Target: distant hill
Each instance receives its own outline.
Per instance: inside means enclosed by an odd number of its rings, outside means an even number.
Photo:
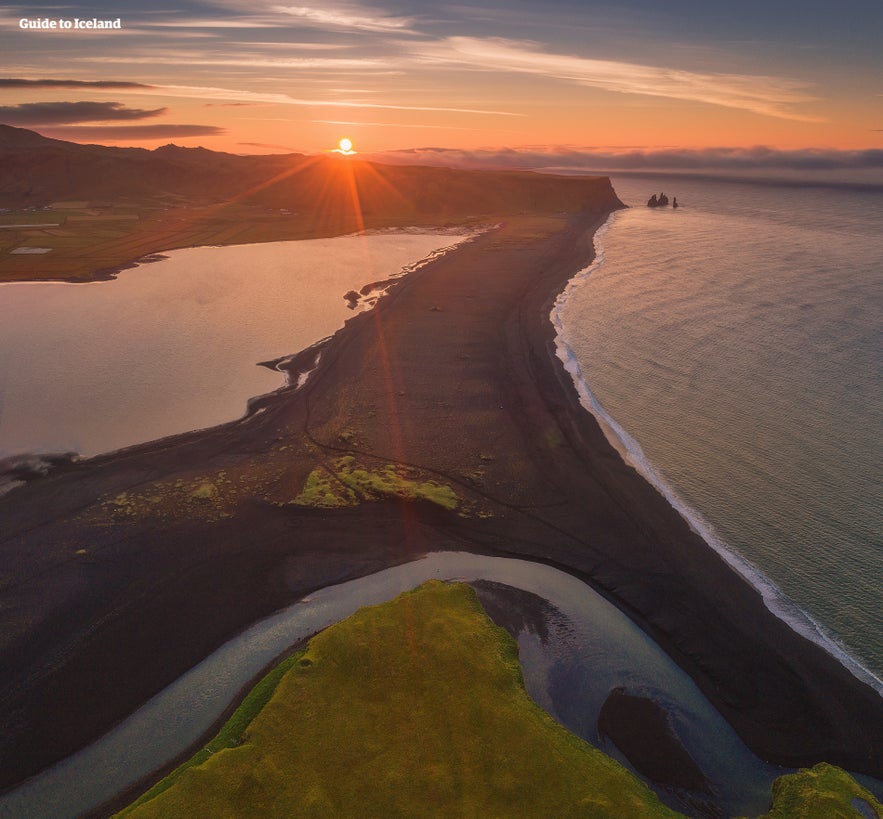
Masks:
[[[353,157],[288,155],[243,156],[171,145],[153,150],[84,145],[46,138],[33,131],[0,125],[0,204],[5,206],[40,205],[60,200],[103,200],[107,201],[180,199],[204,204],[234,201],[300,211],[351,209],[356,201],[364,215],[380,216],[492,214],[498,213],[603,210],[620,205],[608,181],[585,177],[559,177],[519,171],[481,171],[371,163]]]

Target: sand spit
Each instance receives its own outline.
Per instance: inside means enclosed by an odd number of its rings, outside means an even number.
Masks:
[[[83,746],[247,625],[314,590],[442,549],[528,558],[552,564],[588,581],[636,621],[691,675],[754,751],[767,760],[790,766],[826,761],[879,777],[883,768],[883,698],[769,612],[759,594],[695,534],[663,497],[620,458],[583,407],[556,354],[549,310],[564,284],[591,259],[593,233],[617,203],[607,180],[600,180],[597,209],[577,215],[519,216],[395,283],[373,311],[356,316],[322,348],[322,359],[307,381],[262,398],[259,411],[237,422],[71,465],[0,497],[3,602],[0,659],[0,786],[9,786]],[[449,486],[461,501],[453,512],[427,501],[377,500],[335,509],[293,505],[313,470],[345,458],[368,472],[395,465],[414,479]]]

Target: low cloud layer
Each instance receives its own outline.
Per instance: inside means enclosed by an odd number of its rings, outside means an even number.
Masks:
[[[0,106],[0,122],[11,125],[23,126],[65,124],[88,122],[98,122],[122,120],[127,121],[157,117],[167,112],[167,108],[145,109],[129,108],[118,102],[79,101],[81,102],[49,102],[29,103],[7,106]]]
[[[644,170],[696,171],[715,170],[744,171],[770,169],[805,171],[883,169],[883,148],[852,151],[815,149],[793,150],[778,150],[761,146],[748,148],[668,149],[604,149],[559,147],[545,148],[460,150],[432,147],[387,152],[376,157],[392,161],[463,167],[507,167],[521,169],[545,169],[558,168],[637,171]]]
[[[178,124],[156,125],[124,126],[64,126],[40,130],[42,134],[56,138],[71,140],[80,142],[84,140],[106,140],[121,141],[129,139],[136,141],[152,139],[168,139],[204,136],[217,136],[226,133],[226,129],[214,126]]]

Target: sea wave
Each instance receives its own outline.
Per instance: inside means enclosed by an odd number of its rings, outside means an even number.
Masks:
[[[572,294],[585,284],[586,280],[605,263],[605,255],[602,241],[622,212],[615,210],[594,234],[595,257],[591,263],[572,277],[557,298],[550,313],[550,319],[555,329],[556,354],[571,377],[583,407],[595,417],[608,440],[626,462],[654,486],[697,534],[731,567],[760,593],[767,608],[797,633],[819,646],[836,659],[856,677],[883,695],[883,681],[851,655],[835,636],[792,600],[769,578],[726,544],[700,512],[688,505],[646,455],[640,445],[605,409],[592,390],[575,353],[569,344],[563,316],[565,307]]]

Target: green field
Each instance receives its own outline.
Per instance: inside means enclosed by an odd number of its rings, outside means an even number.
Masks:
[[[239,716],[196,762],[174,772],[148,799],[123,815],[146,816],[607,816],[651,817],[676,815],[660,804],[654,794],[623,767],[562,728],[529,699],[524,689],[514,641],[486,617],[469,586],[431,582],[384,605],[364,609],[312,639],[306,651],[287,661],[274,695],[246,728],[256,702],[246,702],[247,717]]]
[[[88,281],[149,254],[183,247],[253,243],[335,236],[376,227],[434,226],[439,220],[431,217],[418,218],[413,215],[359,218],[355,216],[302,213],[238,202],[213,205],[187,202],[175,196],[166,202],[153,200],[106,203],[97,201],[55,202],[46,210],[12,209],[0,214],[0,281],[59,280]],[[50,252],[39,256],[12,254],[19,247],[49,248]]]
[[[834,766],[821,763],[811,769],[799,771],[793,774],[780,777],[773,785],[773,805],[771,811],[758,819],[860,819],[869,816],[883,817],[883,805],[844,771]]]
[[[118,815],[144,817],[352,816],[547,817],[672,817],[681,815],[667,809],[647,787],[615,761],[568,732],[531,701],[524,690],[515,642],[486,616],[470,586],[432,581],[385,604],[364,609],[313,638],[306,649],[286,658],[253,689],[222,730],[208,745]],[[772,808],[762,819],[861,819],[872,811],[883,817],[883,806],[841,769],[822,764],[778,779],[773,785]]]

